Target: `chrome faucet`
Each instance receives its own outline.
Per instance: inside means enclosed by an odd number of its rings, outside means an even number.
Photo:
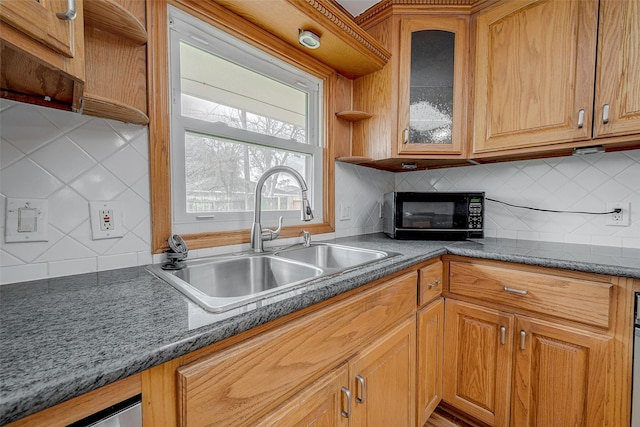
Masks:
[[[252,226],[250,242],[251,242],[251,249],[255,252],[263,252],[263,241],[275,240],[280,234],[284,217],[280,216],[277,230],[263,229],[260,222],[261,218],[261,193],[265,182],[271,175],[282,172],[287,173],[294,177],[298,182],[301,189],[302,198],[301,219],[304,221],[309,221],[313,219],[313,214],[311,210],[307,195],[308,188],[302,176],[295,170],[287,166],[276,166],[269,169],[261,176],[256,185],[254,204],[254,221]]]

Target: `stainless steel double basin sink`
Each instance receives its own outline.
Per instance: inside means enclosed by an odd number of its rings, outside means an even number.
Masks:
[[[258,253],[245,253],[197,259],[186,261],[186,268],[179,270],[164,270],[158,265],[149,266],[149,270],[173,286],[209,312],[222,312],[271,296],[291,290],[319,277],[326,277],[397,255],[396,253],[364,249],[332,244],[316,243],[308,247],[300,245],[272,252]]]

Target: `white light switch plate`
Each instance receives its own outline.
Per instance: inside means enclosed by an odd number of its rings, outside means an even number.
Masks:
[[[116,238],[122,237],[124,233],[122,218],[122,210],[120,201],[91,201],[89,203],[91,228],[93,240]]]
[[[48,241],[48,199],[7,198],[6,207],[5,242],[9,243],[16,242],[33,242]]]

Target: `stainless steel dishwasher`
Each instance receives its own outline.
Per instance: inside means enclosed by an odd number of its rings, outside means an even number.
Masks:
[[[640,293],[635,293],[635,305],[634,319],[635,324],[634,333],[633,372],[632,395],[632,408],[631,427],[636,427],[640,426]]]
[[[72,424],[67,427],[142,427],[141,400],[140,395],[137,396],[109,407],[104,410]]]

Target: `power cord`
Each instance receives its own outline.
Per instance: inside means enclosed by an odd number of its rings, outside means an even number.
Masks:
[[[606,212],[596,212],[574,211],[570,211],[556,210],[537,208],[513,204],[502,201],[486,197],[484,199],[494,202],[506,205],[512,207],[532,210],[537,211],[557,213],[585,214],[592,215],[605,215],[622,212],[622,208],[615,208],[614,210]]]

